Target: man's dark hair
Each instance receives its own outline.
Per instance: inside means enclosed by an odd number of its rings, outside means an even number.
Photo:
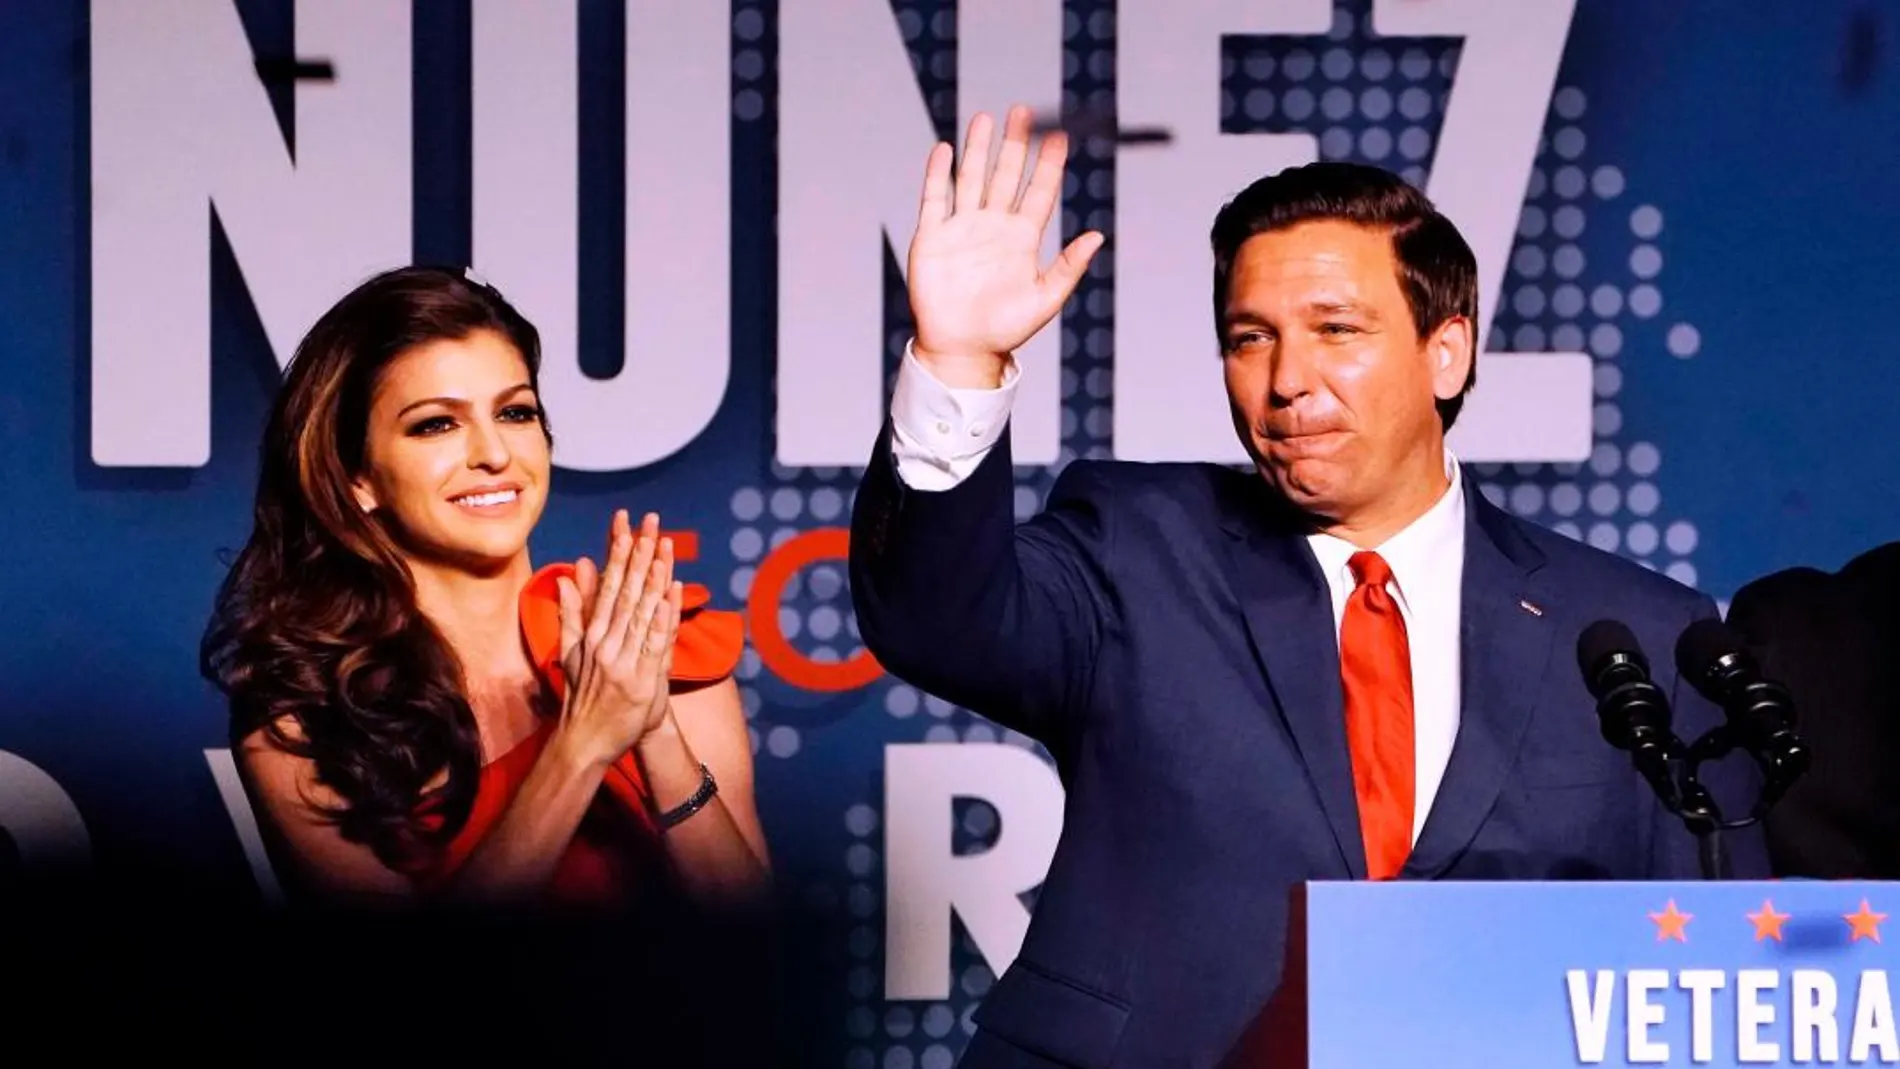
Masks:
[[[1424,194],[1390,172],[1370,166],[1339,162],[1319,162],[1290,168],[1255,181],[1222,207],[1210,231],[1214,257],[1214,308],[1217,332],[1221,324],[1234,260],[1241,246],[1251,237],[1312,221],[1335,220],[1389,231],[1399,280],[1420,340],[1452,317],[1463,316],[1471,323],[1473,351],[1472,367],[1459,395],[1436,403],[1443,427],[1450,429],[1476,379],[1476,358],[1480,337],[1475,256],[1460,233]]]

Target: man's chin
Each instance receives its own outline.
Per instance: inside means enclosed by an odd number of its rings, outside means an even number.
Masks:
[[[1297,502],[1312,500],[1318,495],[1312,479],[1296,477],[1291,465],[1262,460],[1256,464],[1256,468],[1269,485],[1289,500]]]
[[[1309,478],[1297,478],[1288,468],[1263,460],[1256,460],[1255,467],[1260,476],[1277,497],[1299,513],[1315,520],[1322,520],[1334,514],[1335,498],[1326,487]]]

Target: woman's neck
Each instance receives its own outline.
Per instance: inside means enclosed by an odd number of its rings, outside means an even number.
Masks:
[[[519,598],[533,572],[526,553],[495,573],[477,575],[464,570],[411,561],[418,607],[444,636],[459,659],[470,684],[497,677],[511,677],[530,670],[520,631]]]

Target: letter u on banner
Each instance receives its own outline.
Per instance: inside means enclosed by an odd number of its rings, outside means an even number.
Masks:
[[[625,358],[619,375],[602,381],[583,374],[579,361],[579,154],[578,9],[574,0],[483,0],[473,6],[473,257],[476,268],[507,294],[540,329],[545,357],[540,384],[558,431],[555,460],[569,470],[616,471],[649,465],[686,447],[709,425],[726,393],[731,363],[730,4],[707,0],[626,4]]]

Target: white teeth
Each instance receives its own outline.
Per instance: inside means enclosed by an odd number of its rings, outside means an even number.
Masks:
[[[475,507],[484,507],[504,504],[514,501],[518,495],[516,490],[505,490],[487,493],[461,496],[454,500],[459,504]]]

